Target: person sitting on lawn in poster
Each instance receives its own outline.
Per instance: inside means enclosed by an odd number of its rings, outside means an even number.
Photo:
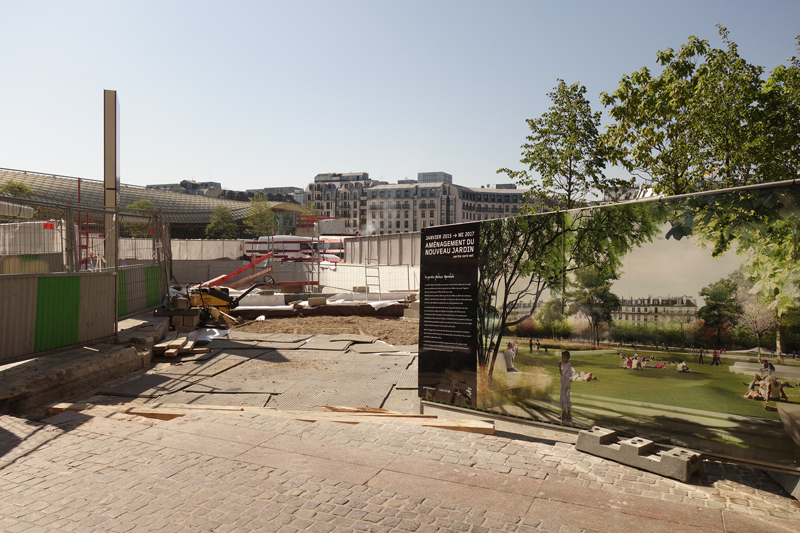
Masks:
[[[508,341],[507,348],[503,354],[505,360],[507,372],[519,372],[519,370],[515,368],[513,362],[515,358],[516,354],[513,343]]]
[[[676,371],[679,372],[690,372],[690,370],[685,360],[682,360],[677,366]]]
[[[775,367],[774,366],[770,361],[764,359],[763,364],[762,371],[768,373],[768,375],[772,375],[775,371]]]
[[[572,405],[570,395],[570,388],[572,375],[575,372],[569,361],[570,359],[570,352],[566,351],[562,351],[561,360],[559,363],[560,385],[560,403],[562,412],[561,417],[562,426],[565,421],[571,421],[571,409]]]
[[[783,389],[784,387],[784,383],[780,382],[774,376],[770,375],[765,380],[767,386],[766,388],[765,401],[777,401],[782,399],[785,401],[789,401]]]

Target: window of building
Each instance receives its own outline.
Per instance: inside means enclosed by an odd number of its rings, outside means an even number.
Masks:
[[[374,211],[372,211],[372,217],[373,219],[376,218],[376,212]]]
[[[404,197],[409,197],[410,193],[410,192],[407,188],[404,192]]]
[[[380,198],[384,198],[385,191],[381,190],[380,193]]]
[[[434,218],[434,212],[432,209],[430,212],[430,218]]]
[[[426,217],[426,211],[422,210],[424,211],[421,211],[421,217],[424,218]]]
[[[422,197],[426,197],[427,195],[427,189],[421,189],[421,195]]]
[[[396,197],[399,198],[401,197],[401,190],[397,190],[396,193]]]
[[[379,226],[381,229],[384,228],[384,222],[382,221],[380,221],[380,226]]]
[[[384,211],[380,211],[380,214],[379,216],[382,220],[384,217]]]
[[[510,210],[510,207],[511,206],[507,205],[505,207],[505,211],[507,214]]]
[[[396,214],[396,218],[399,218],[397,219],[401,218],[400,211],[397,211]]]
[[[398,220],[396,221],[396,225],[395,227],[399,229],[400,227],[400,220]]]
[[[374,198],[376,198],[377,194],[376,190],[371,192],[371,197]]]
[[[404,211],[404,218],[408,218],[409,216],[409,211]]]
[[[404,224],[404,228],[407,229],[408,229],[409,225],[408,221],[405,221]]]
[[[391,218],[389,219],[393,218],[392,213],[391,211],[388,211],[388,218]]]

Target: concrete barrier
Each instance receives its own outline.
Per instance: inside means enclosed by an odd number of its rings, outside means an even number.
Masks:
[[[688,483],[695,472],[702,475],[704,471],[702,458],[700,454],[686,449],[677,447],[664,451],[657,451],[655,443],[649,440],[637,437],[623,440],[619,440],[615,431],[595,426],[579,433],[576,449],[580,451],[615,461],[630,466],[682,481]]]
[[[763,370],[763,366],[757,363],[737,362],[728,368],[731,373],[750,376],[752,378],[753,374],[758,374],[762,376],[768,375],[768,372]],[[800,368],[784,365],[774,365],[775,369],[773,374],[777,379],[795,382],[800,380]]]

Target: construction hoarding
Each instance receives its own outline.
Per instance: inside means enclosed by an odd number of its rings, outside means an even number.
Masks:
[[[797,226],[800,219],[800,186],[784,183],[601,206],[425,229],[422,242],[419,396],[425,399],[546,422],[584,427],[599,425],[659,441],[796,468],[800,465],[800,449],[781,424],[777,403],[800,403],[800,362],[794,357],[800,346],[800,269],[797,264]],[[569,351],[573,375],[562,384],[559,366],[562,351]],[[474,252],[462,252],[462,237],[474,233]],[[572,418],[564,421],[565,385],[570,394]]]

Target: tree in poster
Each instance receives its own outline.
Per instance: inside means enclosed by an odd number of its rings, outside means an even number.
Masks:
[[[609,276],[616,275],[621,264],[621,258],[633,248],[651,240],[658,231],[662,216],[657,205],[652,204],[624,204],[564,213],[548,213],[483,222],[480,235],[478,325],[480,342],[478,348],[479,364],[488,367],[491,376],[502,341],[502,332],[516,323],[508,320],[514,308],[523,300],[532,303],[532,309],[536,309],[545,291],[561,294],[562,280],[582,267],[601,266]]]
[[[593,344],[600,346],[600,330],[603,324],[611,324],[614,311],[620,309],[621,305],[620,298],[611,291],[612,280],[618,279],[617,274],[608,272],[602,267],[594,265],[577,269],[574,273],[575,280],[572,289],[566,293],[570,314],[580,314],[586,317],[590,329]]]
[[[238,226],[233,218],[231,210],[224,206],[219,206],[213,209],[209,223],[206,228],[206,238],[213,239],[233,239],[237,238],[238,232]]]
[[[671,221],[672,226],[666,237],[678,239],[692,235],[698,236],[702,242],[712,247],[712,256],[716,257],[734,247],[737,253],[746,257],[744,264],[745,272],[754,282],[753,290],[768,297],[777,315],[778,323],[776,345],[778,352],[783,349],[780,338],[782,318],[786,311],[797,304],[800,293],[800,270],[797,266],[798,253],[796,232],[800,219],[800,195],[791,187],[772,187],[768,188],[743,190],[719,194],[710,194],[690,197],[679,201],[672,210]]]
[[[729,278],[724,278],[701,289],[699,294],[705,301],[705,305],[698,310],[698,317],[704,321],[705,326],[709,327],[716,331],[716,346],[721,348],[721,333],[725,328],[736,324],[742,311],[737,299],[737,292],[738,288],[735,282]]]
[[[776,327],[778,323],[778,319],[776,311],[770,301],[759,294],[749,292],[746,287],[740,287],[737,296],[737,302],[741,310],[739,316],[739,323],[757,338],[757,345],[758,353],[761,354],[762,339],[764,334]]]

